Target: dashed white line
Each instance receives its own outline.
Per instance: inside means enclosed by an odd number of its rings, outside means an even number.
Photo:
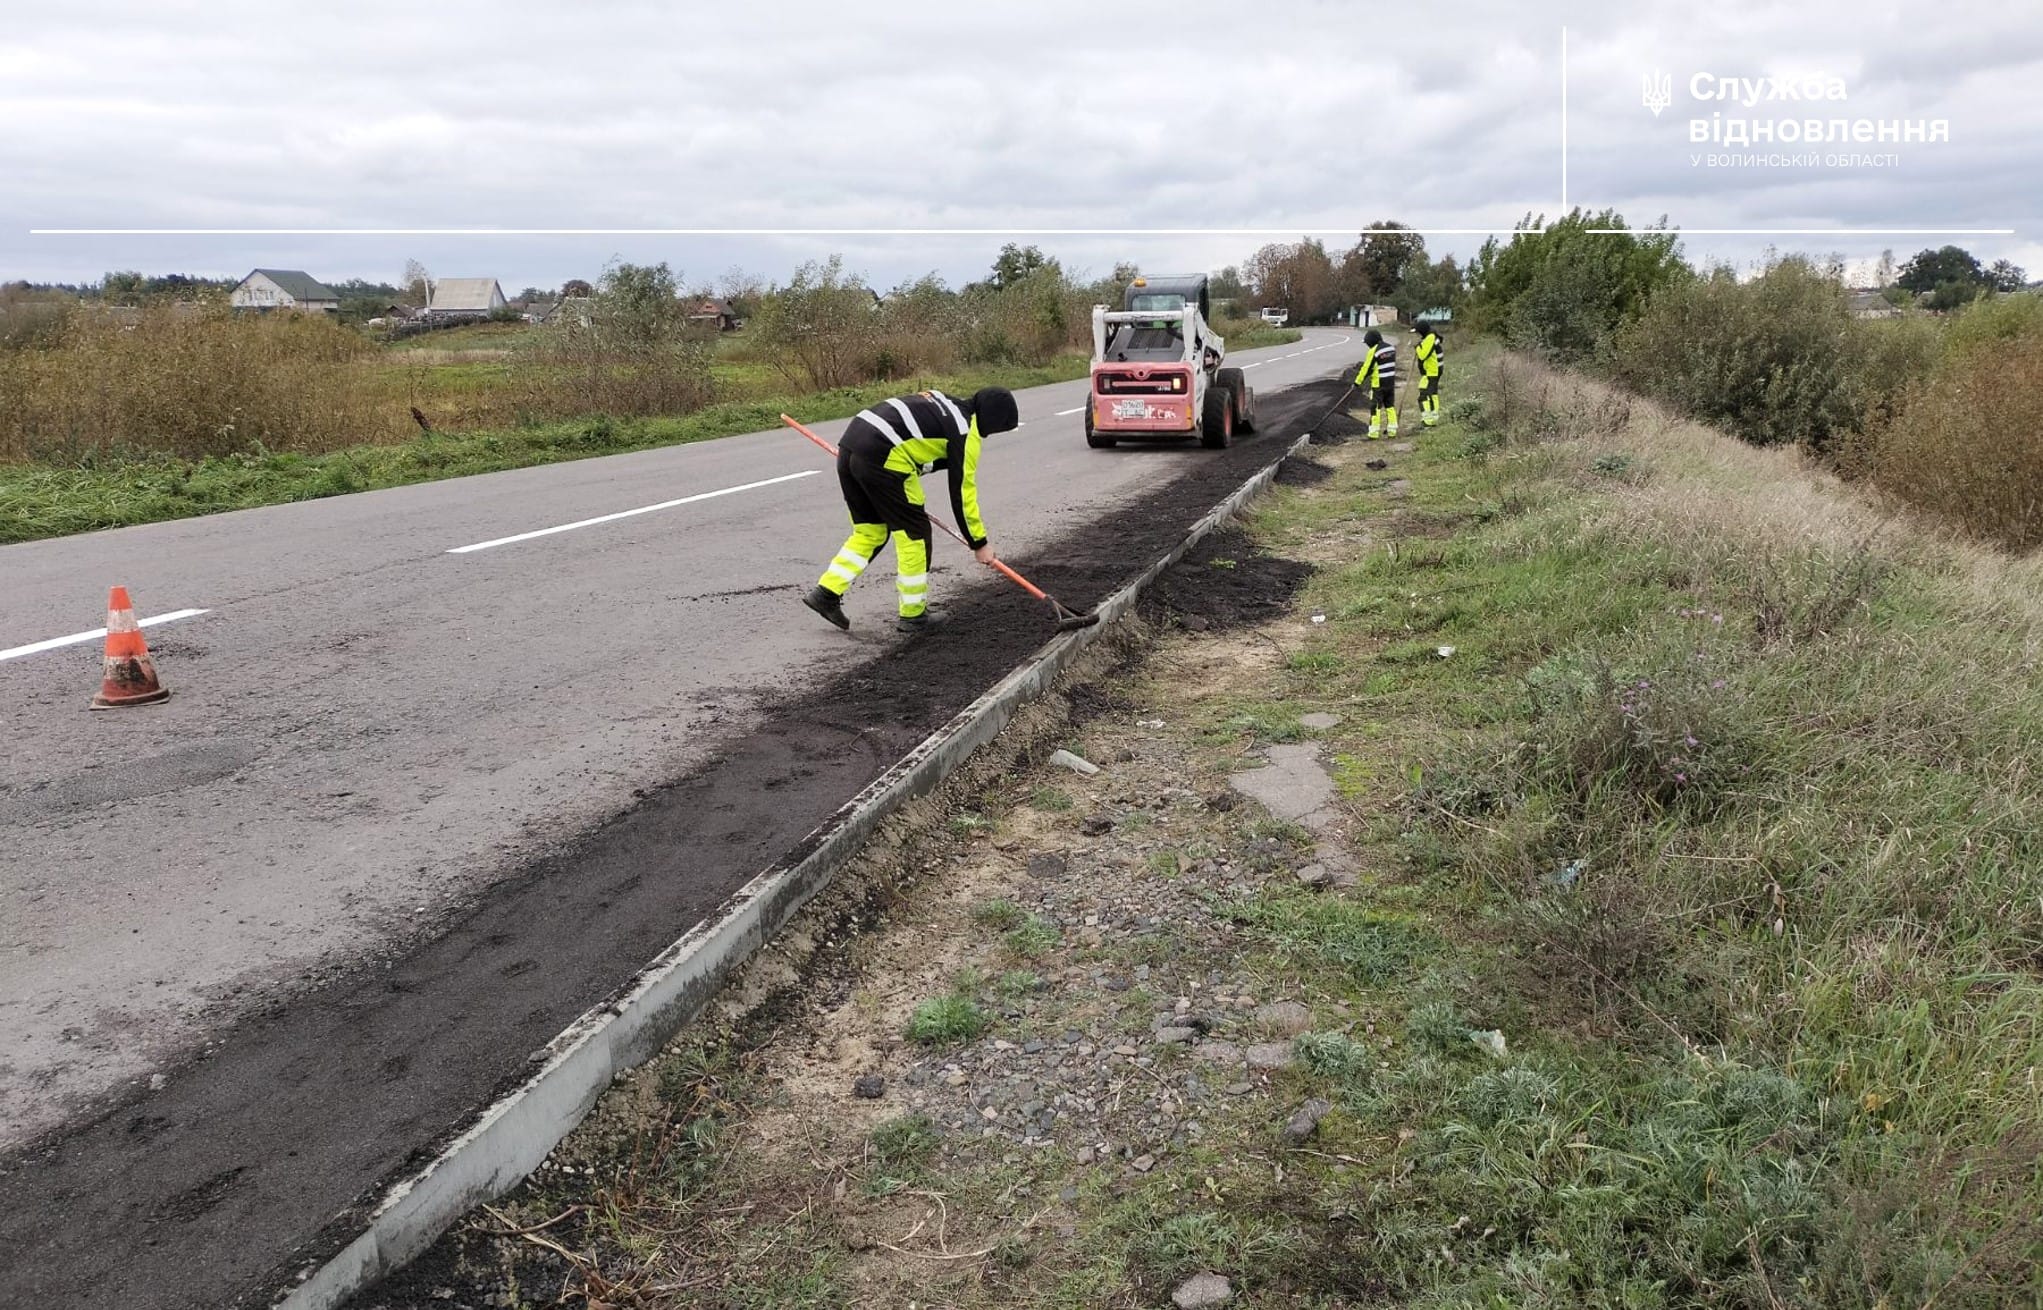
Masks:
[[[579,529],[761,488],[817,475],[818,469],[799,472],[679,498],[582,520],[449,549],[446,553],[457,554],[469,553]]]
[[[0,661],[12,659],[104,638],[108,629],[102,628],[0,650]],[[139,619],[138,627],[147,628],[209,613],[208,609],[188,608]]]
[[[1062,417],[1077,414],[1084,412],[1086,406],[1081,406],[1061,411],[1057,411],[1055,416]]]

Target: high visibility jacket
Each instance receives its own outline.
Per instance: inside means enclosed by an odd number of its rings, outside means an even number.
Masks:
[[[888,470],[910,476],[944,469],[947,473],[954,518],[974,549],[987,544],[988,537],[978,504],[977,471],[983,441],[975,417],[968,417],[957,402],[938,390],[887,400],[858,414],[847,429],[842,446],[856,454],[880,460]]]
[[[1356,385],[1374,389],[1394,386],[1397,374],[1396,346],[1387,341],[1366,348],[1365,356],[1355,379]]]
[[[1436,333],[1428,332],[1420,337],[1415,347],[1415,354],[1422,371],[1427,377],[1439,377],[1444,359],[1441,340]]]

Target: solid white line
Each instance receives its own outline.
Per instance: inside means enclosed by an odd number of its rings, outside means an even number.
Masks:
[[[819,469],[799,472],[711,491],[578,521],[449,549],[446,553],[458,554],[474,552],[628,518],[817,475]]]
[[[107,635],[107,628],[102,628],[0,650],[0,662],[50,650],[100,639]],[[200,608],[187,608],[138,620],[138,627],[146,628],[208,613],[211,610]]]
[[[155,227],[29,228],[30,236],[337,236],[360,237],[397,236],[677,236],[711,237],[750,236],[812,237],[1045,236],[1171,236],[1214,237],[1237,236],[1290,237],[1321,235],[1352,236],[1361,224],[1325,229],[1271,228],[1029,228],[973,227],[825,228],[821,227],[569,228],[444,227],[440,228],[185,228]],[[1401,228],[1416,235],[1471,236],[1538,233],[1540,228],[1515,227],[1509,228]]]
[[[1062,417],[1082,413],[1086,407],[1082,405],[1074,408],[1056,412],[1055,416]]]

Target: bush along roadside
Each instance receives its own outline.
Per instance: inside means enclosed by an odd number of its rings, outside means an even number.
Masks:
[[[2039,1302],[2043,905],[2043,797],[2031,767],[2043,571],[1888,524],[1787,453],[1757,450],[1536,365],[1464,355],[1450,422],[1410,443],[1328,445],[1238,533],[1215,538],[1165,579],[1127,644],[1002,737],[1004,752],[876,840],[858,871],[734,987],[726,1013],[615,1091],[535,1179],[359,1306],[515,1305],[560,1294],[616,1305],[1293,1306],[2007,1306]]]

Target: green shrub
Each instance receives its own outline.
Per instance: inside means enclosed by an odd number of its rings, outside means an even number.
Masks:
[[[1841,283],[1797,256],[1778,261],[1758,278],[1741,283],[1725,268],[1706,279],[1664,287],[1649,301],[1640,317],[1617,333],[1613,371],[1621,382],[1690,416],[1723,427],[1757,445],[1803,444],[1820,450],[1856,425],[1865,397],[1856,376],[1866,362],[1865,335],[1849,314]]]
[[[1512,342],[1561,362],[1578,363],[1603,355],[1614,332],[1660,290],[1693,277],[1680,255],[1678,237],[1670,231],[1649,230],[1635,234],[1591,229],[1623,229],[1628,225],[1614,210],[1592,215],[1578,208],[1551,225],[1528,216],[1521,226],[1541,229],[1514,235],[1507,243],[1493,237],[1486,241],[1469,267],[1470,316],[1476,330],[1498,332]]]

